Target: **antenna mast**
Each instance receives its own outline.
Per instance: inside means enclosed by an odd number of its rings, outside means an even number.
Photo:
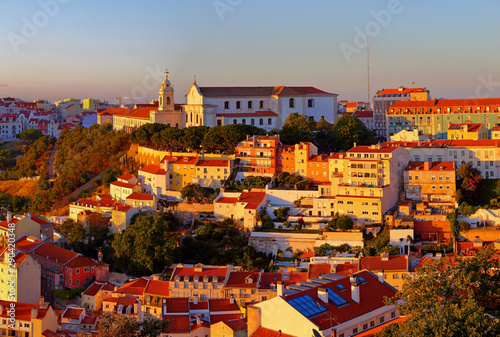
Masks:
[[[371,100],[370,93],[370,74],[369,57],[369,39],[367,36],[367,77],[368,99],[368,109],[371,109],[370,100]]]

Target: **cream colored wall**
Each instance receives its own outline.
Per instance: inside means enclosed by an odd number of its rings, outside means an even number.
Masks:
[[[19,266],[17,275],[17,289],[16,293],[18,302],[21,302],[33,304],[38,304],[41,293],[41,288],[33,285],[40,284],[41,280],[41,267],[39,263],[34,259],[30,256],[28,256],[23,263]]]

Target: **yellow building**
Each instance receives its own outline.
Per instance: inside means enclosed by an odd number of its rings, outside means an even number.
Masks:
[[[149,280],[144,290],[144,301],[142,305],[142,309],[146,317],[151,316],[161,319],[162,317],[162,304],[164,299],[169,298],[169,282],[157,279],[154,275],[154,279]]]
[[[317,154],[317,148],[314,144],[307,142],[302,142],[295,145],[295,161],[296,175],[299,175],[305,178],[307,177],[308,165],[309,158]]]
[[[410,267],[408,255],[395,255],[391,256],[387,253],[383,253],[379,256],[374,256],[360,257],[360,270],[367,269],[378,275],[379,279],[383,277],[386,282],[398,290],[401,290],[404,280],[409,274],[409,269]]]
[[[29,304],[20,302],[0,301],[0,336],[12,336],[35,337],[43,336],[41,335],[46,329],[55,332],[58,328],[57,316],[52,308],[45,303],[39,304]],[[10,317],[12,311],[15,311],[15,320],[11,320]]]
[[[496,126],[491,129],[491,139],[500,139],[500,126]]]
[[[111,295],[112,292],[116,290],[116,286],[110,282],[107,281],[105,282],[96,281],[86,289],[82,294],[82,306],[83,306],[93,311],[99,311],[102,307],[102,300],[107,297]]]
[[[358,224],[365,224],[382,223],[384,213],[397,204],[399,193],[403,191],[403,171],[409,161],[410,157],[408,150],[401,147],[382,147],[378,145],[370,146],[355,146],[344,154],[331,157],[329,161],[330,168],[338,168],[338,172],[329,175],[332,182],[332,194],[336,199],[335,212],[348,215]],[[343,161],[343,168],[340,166]]]
[[[39,303],[42,288],[33,286],[33,284],[40,284],[41,280],[41,267],[39,263],[30,256],[24,253],[18,253],[10,252],[5,245],[0,251],[1,258],[0,263],[0,300],[22,302],[35,304]]]
[[[444,210],[445,214],[454,210],[456,201],[456,182],[455,161],[445,161],[433,162],[427,161],[423,162],[417,161],[411,161],[406,168],[404,174],[404,179],[405,195],[408,200],[426,202],[430,207]]]
[[[208,159],[200,159],[196,164],[196,169],[195,176],[197,184],[203,187],[210,187],[217,188],[222,186],[224,181],[231,175],[233,161],[223,159],[219,160],[215,159],[212,160]]]
[[[87,98],[82,100],[82,108],[85,110],[90,110],[94,111],[96,107],[96,104],[100,103],[100,101],[99,99]]]
[[[7,220],[0,222],[0,246],[6,245],[8,241],[8,235],[13,231],[16,240],[25,234],[28,236],[32,236],[41,239],[41,227],[39,223],[31,219],[30,216],[26,216],[24,215],[13,218],[9,212],[7,216]]]
[[[191,183],[191,181],[195,178],[196,170],[195,166],[199,162],[200,158],[196,156],[166,156],[162,161],[160,166],[168,167],[169,181],[170,190],[179,191],[185,186]]]
[[[469,140],[482,139],[488,139],[488,131],[482,123],[463,123],[461,124],[451,124],[448,129],[447,134],[447,139],[465,139]]]
[[[210,326],[210,335],[213,336],[237,337],[247,337],[247,328],[246,319],[242,318],[238,319],[232,319],[218,322]]]
[[[156,197],[153,195],[146,194],[137,192],[135,192],[125,198],[125,204],[134,208],[150,209],[155,210],[157,209]]]

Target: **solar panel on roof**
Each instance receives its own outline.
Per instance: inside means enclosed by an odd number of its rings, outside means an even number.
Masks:
[[[340,306],[348,303],[346,300],[332,290],[330,288],[328,291],[328,296],[329,300],[337,306]]]
[[[335,284],[335,286],[338,290],[343,291],[347,289],[341,284]]]
[[[316,301],[309,295],[305,295],[289,300],[288,299],[288,303],[305,316],[308,317],[327,311],[327,309],[321,305]]]
[[[364,277],[359,277],[358,275],[357,279],[358,279],[360,283],[366,283],[367,282],[366,279],[362,278]]]

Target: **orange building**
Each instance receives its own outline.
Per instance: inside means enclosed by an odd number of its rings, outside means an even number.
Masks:
[[[236,156],[240,161],[237,166],[240,172],[249,173],[248,175],[274,176],[277,172],[277,151],[280,144],[279,137],[278,135],[270,136],[265,136],[255,135],[251,137],[248,137],[237,145],[235,149]]]
[[[277,160],[278,166],[277,168],[278,172],[287,172],[293,175],[295,174],[295,145],[286,145],[278,147],[277,156]]]
[[[329,182],[329,155],[320,154],[320,155],[313,156],[308,160],[307,165],[307,173],[306,178],[314,183],[318,183]]]
[[[451,161],[446,161],[432,162],[428,161],[422,162],[410,161],[407,166],[404,173],[404,182],[406,198],[410,200],[428,202],[429,207],[446,210],[447,212],[449,208],[454,208],[456,200],[456,185],[455,162]]]

